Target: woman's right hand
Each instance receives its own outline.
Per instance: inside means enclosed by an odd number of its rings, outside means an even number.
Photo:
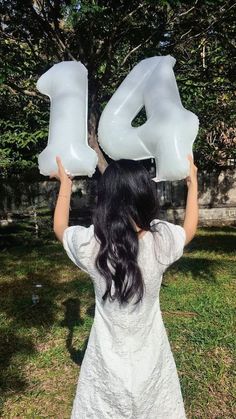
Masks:
[[[59,156],[57,156],[56,159],[57,164],[58,168],[58,172],[51,172],[50,174],[50,178],[55,178],[64,184],[72,185],[72,183],[73,177],[69,174],[66,171]]]
[[[190,168],[189,175],[186,179],[188,188],[191,185],[197,185],[197,173],[198,169],[197,168],[194,164],[193,157],[190,155],[187,156],[190,163]]]

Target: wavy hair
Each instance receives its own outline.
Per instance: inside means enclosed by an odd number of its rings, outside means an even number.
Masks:
[[[135,304],[142,300],[144,292],[144,283],[141,272],[137,261],[139,245],[138,233],[135,228],[135,224],[143,230],[151,231],[150,222],[156,217],[157,211],[157,201],[153,183],[148,172],[140,162],[124,159],[110,163],[101,177],[98,184],[97,205],[93,217],[94,233],[100,244],[100,248],[95,261],[96,267],[100,273],[106,280],[106,291],[102,298],[105,302],[108,296],[110,301],[117,299],[120,304],[126,304],[134,295],[138,295]],[[111,294],[112,281],[114,281],[115,290],[114,295]]]

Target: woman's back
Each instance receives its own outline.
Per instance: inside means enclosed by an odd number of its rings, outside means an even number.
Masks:
[[[162,319],[159,301],[159,294],[163,273],[168,266],[182,255],[185,239],[184,228],[165,222],[154,220],[153,232],[147,231],[139,240],[138,263],[140,267],[144,284],[144,293],[143,298],[138,304],[134,305],[135,295],[129,303],[121,305],[118,300],[111,301],[102,299],[106,288],[106,282],[97,269],[95,265],[96,256],[100,245],[94,235],[94,225],[87,228],[80,226],[70,227],[65,230],[63,243],[68,255],[74,263],[89,274],[93,282],[95,293],[95,315],[84,360],[81,369],[79,382],[73,410],[72,418],[81,418],[93,405],[93,413],[83,418],[139,418],[145,419],[168,418],[185,418],[182,398],[175,364]],[[112,294],[116,291],[112,283]],[[162,412],[159,417],[156,412]]]

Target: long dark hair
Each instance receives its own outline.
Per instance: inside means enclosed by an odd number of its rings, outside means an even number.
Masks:
[[[106,280],[106,291],[103,297],[104,302],[108,296],[110,301],[117,299],[122,304],[127,303],[135,295],[137,295],[136,305],[143,297],[144,291],[144,284],[141,272],[137,262],[139,243],[138,235],[135,229],[134,223],[143,230],[150,231],[150,222],[156,217],[157,211],[157,203],[155,191],[154,192],[155,185],[152,181],[148,172],[142,164],[136,161],[122,159],[109,164],[99,181],[98,185],[97,206],[93,218],[95,237],[99,240],[100,246],[95,262],[98,270]],[[111,293],[112,280],[114,281],[115,291],[113,297]]]

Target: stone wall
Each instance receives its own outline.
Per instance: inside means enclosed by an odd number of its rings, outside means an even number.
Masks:
[[[0,220],[2,225],[18,221],[24,218],[31,217],[42,217],[46,215],[51,217],[55,204],[58,191],[58,181],[48,180],[37,182],[29,182],[13,179],[9,180],[2,180],[0,187]],[[200,225],[205,226],[236,225],[236,170],[227,170],[227,171],[207,173],[199,173],[199,196],[200,218]],[[185,181],[179,181],[177,182],[161,182],[156,184],[156,188],[160,207],[160,217],[171,221],[180,222],[183,218],[187,191]],[[85,178],[81,178],[73,181],[73,191],[71,203],[71,214],[72,222],[89,224],[92,210],[95,204],[97,181],[93,179]]]

